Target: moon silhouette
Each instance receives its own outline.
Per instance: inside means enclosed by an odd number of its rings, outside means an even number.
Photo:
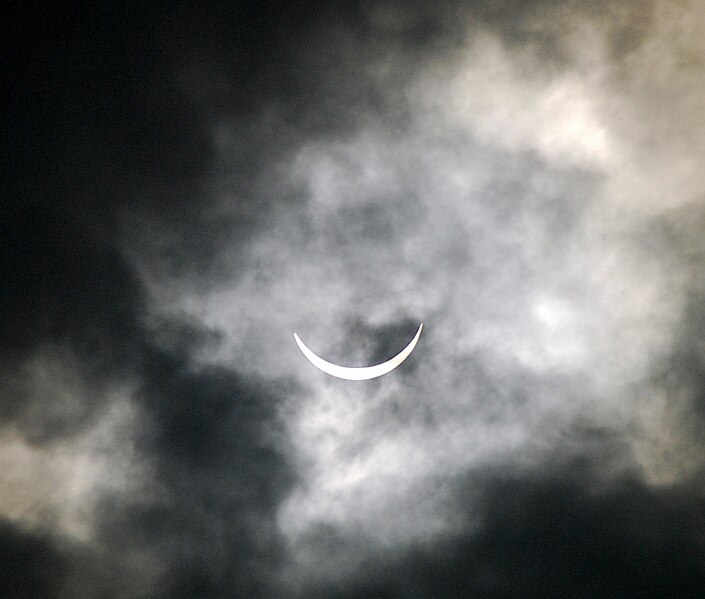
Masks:
[[[322,371],[330,375],[341,379],[350,380],[367,380],[379,377],[390,372],[404,362],[414,349],[419,339],[424,325],[421,323],[415,335],[408,345],[395,356],[389,360],[379,364],[365,367],[346,367],[334,364],[323,359],[310,350],[303,342],[295,332],[294,338],[299,348],[307,359],[316,367]]]

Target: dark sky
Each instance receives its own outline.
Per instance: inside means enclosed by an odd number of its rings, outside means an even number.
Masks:
[[[697,598],[705,588],[705,120],[705,9],[686,0],[382,2],[175,3],[155,9],[132,3],[101,9],[80,4],[18,10],[3,25],[3,217],[0,221],[0,596],[11,598],[455,598]],[[394,372],[373,381],[343,382],[315,370],[297,350],[294,331],[325,359],[353,366],[388,359],[405,345],[423,321],[424,332],[412,356]]]

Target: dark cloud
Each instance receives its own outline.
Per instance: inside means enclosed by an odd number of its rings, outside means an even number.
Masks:
[[[145,368],[145,385],[139,394],[155,425],[145,427],[140,437],[140,448],[155,466],[154,481],[160,491],[154,499],[116,505],[108,497],[101,508],[101,537],[111,551],[128,554],[137,549],[155,557],[161,571],[153,597],[225,597],[234,594],[265,596],[271,592],[271,578],[283,556],[282,541],[273,524],[275,508],[291,485],[292,476],[279,450],[281,431],[275,414],[283,389],[255,380],[248,380],[226,369],[193,369],[176,357],[155,354]]]
[[[55,549],[49,539],[43,536],[22,532],[4,520],[0,522],[0,557],[4,565],[0,574],[0,592],[4,596],[20,599],[42,597],[53,599],[58,597],[66,574],[66,567],[63,556]]]
[[[84,229],[66,214],[38,206],[11,209],[3,223],[3,239],[6,259],[3,263],[3,294],[4,312],[14,316],[3,321],[3,346],[6,352],[22,352],[26,347],[53,340],[69,342],[85,358],[107,353],[119,356],[122,342],[134,345],[134,328],[144,306],[144,292],[135,274],[115,249]],[[96,352],[99,343],[102,351]],[[104,334],[104,339],[94,338]]]
[[[415,547],[398,559],[366,564],[357,579],[349,583],[349,588],[327,589],[319,595],[327,597],[464,597],[476,595],[486,597],[651,597],[698,597],[705,579],[703,533],[705,525],[702,494],[697,491],[699,481],[660,489],[650,488],[631,476],[622,477],[605,486],[594,484],[605,464],[582,459],[567,464],[557,465],[545,472],[471,478],[472,484],[484,488],[479,528],[456,533],[453,540]],[[463,493],[456,499],[462,507]],[[474,506],[468,514],[477,514]]]
[[[3,131],[6,208],[0,230],[0,466],[10,465],[0,495],[0,529],[0,594],[4,597],[467,597],[697,597],[705,586],[702,479],[697,465],[667,484],[647,479],[633,449],[628,411],[647,414],[650,396],[666,392],[666,410],[681,410],[674,434],[701,444],[701,429],[684,423],[705,414],[702,216],[691,204],[624,241],[613,231],[640,219],[637,209],[610,214],[609,180],[630,161],[601,139],[593,111],[624,115],[604,80],[633,66],[658,25],[655,2],[597,5],[587,2],[414,2],[242,2],[94,9],[78,4],[18,14],[9,27]],[[299,377],[289,331],[297,317],[307,322],[335,309],[345,336],[305,339],[313,347],[328,342],[332,361],[383,361],[404,347],[423,320],[425,353],[412,355],[396,377],[356,387]],[[607,56],[591,77],[571,27],[584,22],[602,32]],[[685,309],[670,320],[643,304],[677,296],[674,272],[682,276]],[[112,437],[99,427],[111,411],[137,414]],[[60,467],[52,490],[38,467],[29,486],[21,469],[46,463]],[[642,368],[640,351],[671,339],[674,345]],[[78,534],[66,513],[79,513],[86,528]],[[71,459],[79,475],[60,486]],[[126,484],[111,469],[117,464],[133,476]],[[595,134],[599,140],[585,150],[578,142]],[[102,471],[88,458],[107,460]]]
[[[673,348],[659,368],[654,369],[654,384],[665,390],[674,405],[686,408],[688,414],[696,417],[689,424],[698,423],[698,431],[692,441],[701,446],[705,441],[705,431],[702,427],[705,422],[705,348],[703,341],[705,337],[705,247],[701,234],[705,226],[705,213],[698,203],[690,203],[667,214],[665,218],[654,223],[651,232],[651,243],[658,243],[659,248],[687,271],[686,286],[685,315],[677,333]]]
[[[13,147],[7,197],[11,204],[2,221],[3,252],[1,274],[2,422],[16,426],[29,441],[47,446],[77,437],[100,417],[115,385],[131,384],[147,417],[132,434],[138,439],[140,459],[154,463],[154,481],[162,495],[155,501],[106,497],[96,525],[102,539],[94,561],[106,550],[122,557],[113,566],[148,585],[152,576],[129,564],[132,554],[147,554],[161,572],[159,596],[231,596],[235,590],[262,595],[265,575],[280,549],[271,524],[274,506],[291,478],[277,449],[276,407],[280,390],[223,368],[201,369],[192,362],[192,353],[218,338],[199,324],[154,313],[139,274],[118,242],[124,222],[148,223],[155,237],[145,243],[160,268],[178,273],[209,262],[222,236],[247,231],[252,222],[212,223],[201,215],[210,200],[204,182],[213,158],[208,124],[192,98],[181,87],[180,72],[200,45],[191,16],[130,8],[102,11],[65,7],[59,12],[24,15],[14,24],[14,86],[7,143]],[[3,529],[3,597],[84,596],[89,572],[76,571],[77,556],[56,551],[50,542]],[[64,393],[36,384],[48,366],[40,361],[47,352],[56,358],[55,389],[72,377],[79,382]],[[96,592],[140,597],[132,584],[96,583]],[[245,186],[255,166],[254,159],[241,165],[238,184]],[[250,69],[263,50],[252,50],[246,38],[240,47],[251,53]],[[243,104],[253,89],[245,84]],[[222,22],[210,15],[209,24]]]
[[[687,310],[687,325],[683,327],[676,346],[669,358],[658,371],[657,382],[669,395],[676,406],[685,407],[688,413],[692,412],[698,421],[691,421],[691,425],[699,421],[698,433],[693,440],[701,448],[705,442],[705,375],[705,353],[702,340],[705,333],[705,320],[703,311],[705,307],[705,296],[700,294],[691,298]]]
[[[141,351],[143,333],[139,327],[145,299],[144,292],[135,274],[118,252],[65,213],[36,205],[8,209],[2,224],[3,260],[0,270],[0,308],[5,316],[1,325],[0,353],[4,374],[2,386],[2,417],[5,422],[11,420],[33,430],[32,437],[39,439],[64,434],[84,424],[87,416],[98,410],[103,400],[100,383],[113,378],[127,375],[135,351]],[[68,352],[68,358],[95,387],[81,403],[80,409],[67,411],[64,416],[51,407],[52,400],[32,392],[32,377],[37,374],[31,364],[32,357],[41,350]],[[35,406],[43,402],[49,403],[50,410]]]
[[[274,506],[287,487],[290,476],[284,470],[285,461],[278,452],[278,430],[275,416],[280,390],[257,380],[247,381],[229,369],[200,369],[191,363],[190,352],[213,339],[211,333],[186,322],[168,320],[146,325],[144,292],[134,273],[118,255],[70,222],[38,211],[24,211],[22,218],[13,222],[12,234],[5,237],[12,251],[3,276],[5,312],[16,316],[6,322],[4,341],[3,417],[16,425],[35,443],[69,439],[91,424],[109,398],[108,385],[122,379],[131,380],[140,390],[137,396],[148,417],[136,433],[142,458],[155,463],[155,482],[166,496],[163,500],[107,503],[97,525],[105,536],[105,546],[121,556],[134,550],[152,552],[164,573],[163,596],[227,596],[236,588],[261,594],[265,566],[274,563],[281,548],[271,525]],[[32,385],[39,373],[26,365],[21,376],[17,369],[46,345],[65,349],[73,358],[66,368],[76,367],[87,387],[81,396],[72,396],[68,405],[42,387]],[[60,369],[53,376],[70,376]]]
[[[93,423],[110,399],[109,386],[127,380],[141,389],[136,395],[148,417],[133,434],[138,438],[141,457],[155,464],[155,482],[166,496],[158,501],[112,502],[108,499],[97,524],[105,536],[104,546],[119,555],[129,555],[135,548],[151,554],[164,572],[164,597],[193,590],[193,596],[227,596],[234,588],[262,592],[264,574],[257,571],[272,566],[281,547],[271,524],[274,507],[292,478],[284,469],[285,461],[277,450],[280,434],[275,414],[282,389],[257,380],[247,380],[229,369],[200,368],[191,362],[190,353],[214,340],[212,333],[187,321],[146,318],[147,299],[135,273],[116,251],[61,213],[36,208],[19,210],[6,223],[6,260],[3,264],[3,312],[13,317],[3,320],[3,362],[2,413],[5,425],[12,423],[32,442],[49,443],[73,438]],[[61,573],[41,564],[51,561],[50,551],[37,542],[36,557],[28,549],[19,555],[28,560],[30,590],[17,596],[56,596]],[[62,358],[47,387],[36,384],[46,365],[31,362],[47,348]],[[81,385],[67,388],[70,398],[51,391],[76,376]],[[6,572],[20,594],[25,575],[20,573],[15,583],[12,568]],[[61,557],[73,565],[73,556]]]

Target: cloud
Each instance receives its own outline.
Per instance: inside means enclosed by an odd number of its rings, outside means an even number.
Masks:
[[[703,524],[701,499],[695,499],[688,485],[655,490],[630,477],[606,488],[592,488],[584,484],[586,480],[593,481],[596,474],[590,469],[603,467],[598,463],[565,463],[547,472],[493,476],[480,483],[485,491],[480,508],[472,507],[474,527],[469,530],[459,531],[451,538],[432,545],[419,543],[400,556],[379,562],[367,561],[360,575],[341,584],[336,591],[324,590],[320,596],[349,597],[377,596],[394,597],[465,597],[469,592],[491,597],[554,597],[608,595],[618,597],[675,595],[685,597],[696,597],[703,581],[701,533]]]
[[[53,548],[44,539],[25,534],[16,530],[4,521],[0,528],[0,554],[3,558],[4,568],[4,574],[0,583],[0,589],[5,595],[19,598],[40,596],[51,597],[58,597],[60,581],[64,570],[64,566]]]
[[[169,11],[80,11],[68,22],[51,13],[18,21],[12,39],[15,85],[6,137],[15,157],[8,179],[0,281],[0,502],[2,552],[29,558],[2,575],[4,588],[48,596],[421,596],[695,595],[702,584],[702,230],[700,8],[693,3],[477,2],[413,2],[208,7],[181,5]],[[413,355],[391,376],[355,385],[324,378],[301,357],[291,337],[296,330],[322,357],[352,366],[386,359],[406,343],[422,321],[425,331]]]

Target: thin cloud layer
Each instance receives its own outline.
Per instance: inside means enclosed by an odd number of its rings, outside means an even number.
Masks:
[[[690,2],[550,3],[380,3],[199,7],[136,13],[75,11],[16,23],[11,71],[17,83],[7,138],[12,147],[0,286],[0,547],[10,566],[0,578],[3,597],[112,597],[434,597],[697,596],[703,584],[703,268],[703,88],[702,7]],[[422,321],[425,332],[410,359],[390,375],[360,384],[329,379],[306,363],[292,339],[296,331],[316,353],[339,364],[364,365],[388,359],[406,344]]]

